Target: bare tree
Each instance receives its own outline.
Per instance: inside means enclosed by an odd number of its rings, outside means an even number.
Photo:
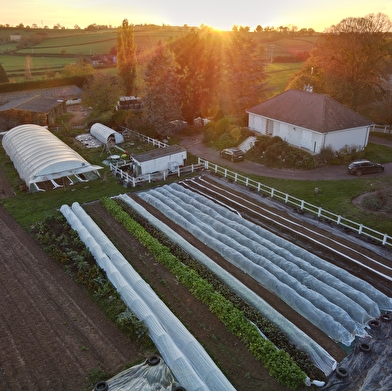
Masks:
[[[339,101],[355,109],[361,103],[365,103],[374,98],[372,94],[382,92],[385,80],[388,76],[388,67],[391,59],[392,47],[389,34],[392,29],[392,23],[387,15],[379,13],[359,18],[346,18],[339,23],[328,28],[318,41],[315,49],[310,53],[310,57],[304,65],[303,69],[292,82],[291,86],[297,85],[298,80],[311,79],[315,84],[315,91],[329,94]]]
[[[32,74],[31,72],[33,64],[32,63],[32,58],[30,56],[26,56],[25,61],[25,77],[27,80],[31,80],[32,78]]]

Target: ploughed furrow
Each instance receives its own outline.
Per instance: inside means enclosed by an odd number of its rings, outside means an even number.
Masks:
[[[125,353],[128,344],[124,343],[124,351],[114,348],[112,339],[116,338],[99,331],[100,321],[107,322],[99,310],[90,307],[95,305],[86,295],[81,288],[65,275],[60,266],[51,260],[11,218],[8,222],[0,219],[0,292],[2,299],[0,315],[0,365],[3,375],[0,379],[0,389],[20,390],[77,390],[86,382],[88,373],[95,368],[104,368],[108,370],[120,370],[128,360]],[[25,247],[28,242],[30,247]]]
[[[320,222],[315,217],[313,221],[309,218],[299,218],[296,213],[279,205],[275,208],[265,202],[259,194],[255,194],[245,188],[241,194],[238,189],[229,188],[210,176],[203,176],[195,179],[179,183],[186,187],[236,211],[243,217],[284,238],[293,242],[333,264],[342,268],[369,283],[388,296],[392,297],[392,263],[388,259],[365,247],[360,246],[343,233],[337,236],[329,226]]]
[[[18,351],[21,360],[20,365],[16,366],[2,355],[8,353],[1,351],[1,360],[7,379],[11,383],[18,379],[18,374],[21,369],[30,372],[33,368],[35,377],[44,379],[49,371],[60,375],[64,370],[69,372],[61,374],[58,379],[73,375],[73,371],[77,370],[81,374],[89,369],[81,367],[78,357],[71,353],[80,350],[80,339],[74,341],[73,330],[68,324],[69,320],[64,318],[53,305],[52,300],[36,285],[34,280],[21,266],[15,254],[2,237],[0,242],[3,249],[8,247],[6,256],[3,260],[12,259],[12,264],[4,263],[2,269],[1,282],[2,306],[7,307],[7,312],[2,314],[2,327],[5,327],[10,342],[9,347]],[[61,362],[66,355],[71,355],[66,359],[75,362],[74,368],[64,367]],[[52,376],[50,387],[63,389],[60,381],[56,380],[56,376]],[[29,385],[25,383],[21,389],[29,389]],[[55,345],[52,340],[57,341]]]

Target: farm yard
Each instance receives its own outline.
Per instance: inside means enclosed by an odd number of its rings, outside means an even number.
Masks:
[[[5,212],[0,214],[1,257],[5,260],[2,275],[3,308],[2,319],[4,349],[0,354],[0,382],[6,390],[26,389],[59,390],[91,390],[95,381],[109,378],[123,369],[143,361],[152,353],[162,356],[180,383],[188,390],[259,390],[316,389],[315,385],[303,385],[307,375],[311,380],[327,382],[325,390],[367,391],[366,384],[377,384],[377,389],[387,390],[391,375],[388,342],[391,338],[392,280],[391,250],[330,222],[281,204],[266,196],[205,170],[201,176],[190,175],[182,180],[172,178],[165,184],[151,184],[131,191],[107,171],[101,181],[50,191],[45,194],[23,194],[3,177],[3,167],[9,172],[11,164],[7,161],[0,171],[3,203],[11,213],[23,203],[24,196],[38,202],[26,202],[25,217],[20,219],[26,232]],[[119,300],[124,308],[126,304],[148,328],[151,341],[145,346],[124,334],[106,318],[101,308],[105,291],[109,300]],[[33,49],[42,56],[48,49],[55,56],[60,46],[72,56],[95,45],[110,45],[113,39],[103,33],[100,40],[80,39],[79,48],[66,45],[67,38],[60,36]],[[271,63],[269,69],[276,85],[280,75],[286,78],[299,67],[299,63],[278,65]],[[274,43],[275,53],[285,54],[288,42]],[[70,247],[69,236],[80,246],[84,242],[89,250]],[[151,36],[144,36],[145,50],[153,46]],[[291,49],[300,52],[302,45],[299,41]],[[44,222],[38,221],[37,216],[51,216]],[[101,162],[101,155],[87,151]],[[122,321],[123,312],[114,323]]]
[[[181,285],[173,274],[158,263],[154,257],[144,249],[140,242],[106,211],[100,202],[95,201],[82,206],[86,210],[129,262],[165,302],[202,345],[237,390],[283,390],[287,388],[278,383],[268,374],[268,370],[253,356],[244,342],[229,332],[222,322],[212,313],[207,306],[194,298],[187,288]],[[276,205],[269,205],[266,199],[258,197],[256,193],[239,188],[234,184],[207,175],[191,181],[185,181],[180,184],[196,193],[200,192],[235,211],[257,226],[266,228],[288,240],[294,241],[302,247],[357,276],[366,279],[369,284],[377,288],[381,295],[391,296],[390,290],[391,269],[387,261],[390,255],[385,249],[362,243],[340,231],[336,232],[326,223],[306,221],[306,216],[299,216]],[[151,206],[141,192],[140,196],[135,193],[131,198],[204,254],[262,298],[298,329],[302,330],[326,352],[326,356],[340,362],[346,357],[347,353],[343,345],[335,342],[305,317],[301,316],[280,298],[253,278],[250,273],[228,262],[227,257],[205,244],[206,240],[195,236],[195,229],[185,229],[162,213],[164,208]],[[84,361],[87,352],[102,348],[82,342],[86,349],[74,346],[74,351],[68,355],[63,355],[62,361],[73,355],[77,356],[85,370],[75,369],[78,374],[73,381],[78,383],[78,388],[67,385],[68,375],[56,372],[56,368],[50,367],[49,374],[41,367],[36,373],[36,384],[40,384],[45,376],[47,384],[62,384],[63,389],[81,389],[86,381],[87,367],[103,366],[107,373],[114,374],[120,364],[114,367],[104,362]],[[24,337],[14,334],[18,328],[13,327],[12,321],[21,318],[10,316],[7,321],[8,335],[18,349],[14,351],[27,362],[31,348],[40,349],[41,338],[35,338],[37,345],[21,343]],[[17,359],[9,360],[14,350],[6,351],[7,358],[0,356],[4,382],[12,391],[10,375],[14,369],[6,366]],[[134,347],[130,356],[124,360],[131,363],[147,354]],[[26,244],[29,254],[38,251],[36,244],[26,238],[26,233],[21,241]],[[20,368],[18,379],[32,379],[31,367],[26,365],[23,372]],[[56,342],[61,345],[64,338],[60,329],[54,333],[53,347]],[[22,247],[20,241],[8,240],[3,229],[2,234],[5,242],[16,243],[16,248]],[[6,247],[2,248],[9,253],[4,259],[20,259]],[[60,270],[55,278],[73,283],[66,274],[61,275]],[[311,377],[323,378],[322,371],[315,371]],[[26,263],[30,267],[40,267],[40,261]],[[2,227],[13,227],[14,234],[19,233],[10,222]],[[36,318],[32,311],[25,322]],[[36,281],[28,283],[21,281],[22,285],[36,285]],[[5,277],[4,286],[8,290],[6,281],[14,281]],[[13,308],[19,296],[13,296]],[[378,309],[374,307],[372,315],[376,317]],[[94,322],[94,327],[101,327],[101,322]],[[41,389],[59,389],[51,386]],[[24,278],[24,273],[14,273]],[[39,303],[31,308],[41,308]],[[93,302],[90,310],[95,313]],[[56,290],[52,290],[51,295],[56,294]],[[71,324],[75,321],[66,318]],[[30,323],[29,330],[35,327]],[[64,295],[63,291],[58,290],[59,294]],[[106,333],[99,329],[97,333]]]
[[[248,197],[241,194],[241,203],[235,202],[236,195],[234,189],[228,189],[215,181],[207,178],[201,178],[180,184],[186,187],[192,187],[192,191],[208,193],[219,203],[228,205],[228,200],[232,200],[230,207],[235,208],[237,212],[261,226],[266,225],[276,232],[292,241],[294,237],[296,242],[324,256],[330,263],[339,265],[353,274],[364,275],[363,270],[374,269],[374,275],[369,273],[369,281],[389,293],[388,287],[391,276],[391,269],[388,265],[387,254],[378,254],[371,249],[361,248],[359,244],[351,243],[349,238],[342,239],[328,233],[322,227],[316,228],[301,221],[300,229],[295,218],[285,211],[263,205],[258,207],[258,203],[250,193]],[[255,281],[257,277],[246,271],[240,269],[227,260],[231,258],[227,250],[223,256],[206,244],[208,238],[197,239],[196,229],[181,227],[180,223],[175,223],[165,215],[165,206],[161,205],[153,207],[147,200],[151,191],[147,191],[137,195],[132,196],[133,201],[140,204],[162,222],[164,227],[172,227],[179,236],[197,248],[234,276],[247,286],[252,287],[258,295],[269,302],[276,309],[305,333],[325,350],[324,365],[328,360],[327,356],[333,357],[339,362],[348,354],[342,349],[342,345],[335,342],[316,327],[305,316],[301,317],[293,310],[292,306],[285,304],[276,294],[271,294],[271,290],[264,289]],[[84,206],[90,215],[102,226],[106,226],[105,233],[116,243],[127,243],[129,239],[122,239],[116,238],[117,232],[123,231],[125,235],[130,236],[116,224],[116,228],[105,222],[111,220],[102,216],[102,207],[95,203]],[[381,292],[377,292],[376,296],[383,297],[384,303],[379,305],[390,307],[390,299]],[[374,305],[370,311],[375,311],[368,319],[379,316],[379,310]],[[169,204],[172,197],[167,194],[163,197],[165,204]],[[352,331],[353,335],[357,333],[365,337],[366,331]],[[158,288],[161,296],[165,297],[165,288]],[[356,292],[351,296],[359,298],[362,293]],[[137,270],[139,262],[135,260],[136,264],[130,262]],[[223,231],[215,227],[221,237]],[[174,198],[174,204],[179,205],[178,199]],[[239,389],[244,389],[244,379]],[[120,252],[128,250],[120,246]],[[360,310],[354,316],[362,316]],[[205,228],[212,226],[206,221]],[[169,228],[164,229],[161,225],[160,229],[166,232]],[[163,188],[157,188],[158,192],[163,192]],[[366,283],[361,282],[364,291]],[[292,221],[292,227],[288,223],[288,219]],[[328,277],[332,285],[333,277]],[[353,340],[344,342],[350,345]],[[171,283],[165,279],[165,285]],[[358,320],[357,327],[363,321]],[[346,305],[350,300],[346,297]],[[142,212],[143,217],[148,212]],[[326,372],[332,372],[330,367]],[[272,216],[275,223],[271,223]],[[351,302],[350,306],[357,306]],[[171,188],[169,192],[173,195]],[[255,209],[253,213],[249,210]],[[188,217],[189,222],[192,218]]]
[[[362,340],[365,334],[364,322],[380,315],[379,308],[389,308],[391,269],[387,262],[391,253],[386,249],[366,243],[323,221],[296,213],[253,191],[247,190],[229,181],[206,173],[202,177],[181,181],[176,184],[130,193],[129,197],[162,223],[161,232],[168,233],[168,226],[185,241],[204,254],[221,268],[218,277],[224,271],[240,282],[247,292],[253,292],[273,309],[273,320],[280,319],[279,327],[291,324],[296,336],[300,335],[303,350],[319,364],[317,368],[311,365],[295,350],[289,352],[294,357],[300,357],[301,369],[313,379],[322,379],[333,369],[335,364],[343,361],[352,348],[343,344]],[[364,297],[363,292],[354,291],[349,294],[361,298],[365,311],[349,300],[343,303],[352,318],[344,318],[345,327],[331,336],[333,330],[321,330],[323,325],[317,324],[317,319],[308,319],[302,304],[295,311],[293,303],[287,301],[285,297],[278,295],[275,288],[256,281],[258,277],[265,275],[265,271],[252,271],[232,262],[232,249],[221,251],[209,243],[209,238],[196,236],[197,228],[183,226],[162,213],[166,208],[166,203],[154,205],[147,200],[156,193],[167,191],[162,199],[176,199],[175,205],[180,205],[179,199],[173,197],[178,193],[177,187],[206,197],[231,212],[229,220],[242,220],[239,215],[255,225],[247,230],[249,238],[255,232],[262,237],[268,236],[259,229],[265,228],[282,238],[299,245],[303,249],[365,280],[367,289],[370,285],[378,289],[373,300]],[[155,255],[143,246],[135,235],[131,233],[104,208],[103,202],[94,201],[82,203],[83,207],[129,262],[201,344],[234,388],[238,390],[254,390],[255,384],[259,390],[283,390],[288,388],[280,383],[286,379],[281,378],[279,383],[275,378],[279,373],[268,374],[272,369],[261,362],[240,335],[233,333],[221,319],[211,312],[210,307],[193,296],[192,289],[179,283],[179,277],[159,263]],[[104,349],[99,345],[94,345],[95,341],[89,341],[88,336],[79,335],[82,344],[70,343],[70,351],[61,360],[66,360],[73,355],[78,357],[75,380],[76,388],[67,384],[67,376],[56,372],[57,365],[54,360],[49,375],[39,366],[37,384],[43,380],[42,376],[48,376],[47,384],[61,384],[64,389],[84,389],[88,374],[101,367],[106,378],[120,370],[120,363],[114,367],[106,363],[102,357],[96,359],[86,358],[84,352]],[[34,331],[34,324],[27,325],[21,320],[26,310],[21,303],[19,319],[10,313],[6,318],[9,331],[7,335],[15,339],[14,345],[18,346],[17,353],[28,361],[32,345],[25,345],[12,322],[14,318],[37,335],[35,348],[39,349],[43,338],[39,331]],[[253,323],[264,325],[264,320],[252,318],[254,302],[248,303],[245,299],[251,294],[240,295],[239,290],[229,286],[227,296],[247,309],[246,313]],[[121,355],[123,366],[144,359],[152,352],[143,350],[137,345],[132,345],[132,355]],[[144,220],[146,213],[134,213],[122,198],[115,198],[133,218]],[[59,327],[50,346],[60,346],[68,336],[63,337],[63,330]],[[80,191],[90,191],[77,188],[74,193],[67,191],[60,198],[71,204]],[[36,244],[26,233],[22,240],[29,252],[35,252]],[[14,370],[3,363],[4,359],[0,356],[4,374],[4,384],[13,384],[7,377]],[[209,212],[201,220],[201,224],[213,227],[215,216]],[[43,316],[32,312],[32,307],[39,311],[42,304],[31,306],[26,322]],[[8,261],[21,258],[4,245]],[[324,308],[316,310],[323,321],[331,321],[331,315],[324,315]],[[57,314],[74,327],[76,317]],[[72,285],[72,281],[67,274],[61,275],[60,270],[56,276],[56,281],[63,278]],[[15,243],[15,250],[21,247],[21,241],[9,240],[5,235],[4,242]],[[37,262],[27,262],[31,267],[40,267],[41,255],[37,254]],[[98,324],[87,319],[97,329],[94,334],[105,333]],[[37,280],[20,282],[21,286],[37,285]],[[6,197],[13,197],[12,189],[4,186]],[[226,286],[226,281],[219,283],[219,278],[213,284],[215,290],[222,285]],[[89,301],[92,312],[100,310],[93,302]],[[15,293],[12,297],[14,308],[19,298]],[[284,329],[283,335],[292,335],[292,329]],[[50,300],[46,294],[35,302]],[[165,351],[157,346],[158,351],[166,360]],[[29,364],[24,375],[31,377]],[[279,339],[286,339],[279,335],[278,340],[272,342],[279,347]],[[24,280],[24,272],[14,272]],[[260,326],[260,330],[270,338],[270,334]],[[46,314],[46,319],[55,319],[54,315]],[[217,226],[216,230],[223,235],[223,228]],[[61,237],[58,227],[52,230]],[[283,286],[279,286],[279,291],[288,290]],[[300,389],[310,389],[301,383]],[[245,233],[245,226],[237,230]],[[15,227],[8,222],[4,227]],[[305,285],[307,290],[310,285],[309,279]],[[44,198],[56,195],[48,193]],[[188,199],[184,204],[192,204]],[[8,349],[6,355],[13,354]],[[222,225],[230,226],[229,221]],[[171,249],[175,248],[182,245],[174,245]],[[55,373],[56,379],[50,380]],[[47,278],[45,283],[52,282]],[[104,187],[104,182],[98,185]]]
[[[359,281],[353,282],[357,279],[351,275],[353,286],[358,284],[363,291],[369,292],[369,296],[360,298],[364,292],[358,292],[347,293],[347,287],[340,286],[346,293],[345,303],[341,302],[342,306],[348,305],[353,307],[351,313],[357,319],[356,324],[357,330],[351,330],[351,337],[343,345],[351,345],[356,334],[358,341],[368,338],[370,334],[359,326],[368,322],[380,315],[379,309],[372,304],[367,309],[371,315],[365,315],[369,320],[358,320],[364,314],[363,309],[359,311],[358,303],[351,303],[349,297],[355,297],[359,304],[363,298],[362,306],[371,297],[380,299],[379,306],[385,310],[390,310],[391,304],[389,282],[391,278],[391,270],[387,260],[389,255],[382,250],[373,249],[369,246],[362,246],[343,234],[337,236],[326,231],[329,227],[315,227],[314,223],[309,225],[303,221],[299,222],[288,212],[258,204],[252,195],[244,196],[238,196],[233,189],[229,190],[214,180],[203,178],[184,182],[182,186],[191,187],[192,191],[205,194],[209,193],[209,198],[213,198],[217,203],[224,204],[230,209],[235,208],[237,212],[253,222],[258,226],[267,226],[281,236],[285,237],[292,242],[301,243],[302,248],[308,248],[321,255],[328,260],[328,269],[332,263],[338,265],[349,273],[339,271],[339,277],[343,282],[345,274],[357,275],[370,282]],[[318,363],[319,368],[323,368],[328,374],[332,372],[333,363],[326,364],[331,356],[339,363],[353,347],[342,349],[342,344],[338,344],[327,336],[332,330],[320,332],[320,327],[314,327],[315,322],[300,316],[293,310],[292,305],[286,305],[279,297],[278,290],[271,294],[271,289],[265,289],[255,282],[258,277],[247,270],[239,270],[230,259],[229,251],[224,251],[224,256],[211,248],[210,241],[205,237],[197,239],[197,227],[189,228],[190,221],[194,219],[198,212],[193,212],[192,217],[187,216],[186,229],[175,219],[168,218],[167,205],[172,203],[181,209],[180,202],[173,194],[180,189],[168,189],[166,195],[162,188],[158,188],[157,192],[162,194],[163,204],[159,202],[152,207],[153,202],[148,201],[149,197],[156,198],[155,194],[150,196],[151,191],[156,194],[155,190],[140,193],[140,197],[133,195],[131,204],[135,202],[142,205],[149,212],[142,212],[143,217],[150,212],[163,224],[159,229],[165,232],[172,227],[179,236],[196,247],[222,267],[246,285],[254,288],[258,295],[269,302],[280,313],[319,345],[321,350],[325,350],[321,361],[325,360],[323,364]],[[96,204],[86,206],[87,211],[101,224],[105,225],[104,218],[97,213]],[[347,380],[352,390],[359,390],[359,385],[366,377],[366,373],[361,373],[362,377],[354,384],[353,379]],[[224,236],[224,228],[220,229],[206,219],[204,227],[208,232],[213,225],[219,236]],[[117,229],[111,229],[107,226],[106,234],[113,239],[116,235]],[[337,294],[333,287],[333,276],[327,277],[333,295]],[[375,368],[380,357],[375,357]],[[320,314],[324,322],[329,322],[324,316]],[[373,291],[372,284],[380,289]],[[328,370],[322,365],[332,365]],[[363,278],[365,270],[369,278]],[[115,243],[119,243],[119,239],[114,239]],[[241,201],[235,202],[237,196]],[[194,201],[186,200],[194,205]],[[346,307],[346,311],[350,312],[350,308]],[[176,185],[164,186],[170,188]],[[120,198],[127,203],[126,198]],[[311,284],[308,278],[306,284]],[[360,377],[358,373],[352,376]],[[245,389],[243,385],[238,389]],[[308,350],[309,355],[314,354]],[[209,231],[207,235],[213,235]],[[230,237],[234,240],[235,235]],[[319,295],[317,301],[321,300]],[[238,290],[234,289],[238,295]],[[336,314],[332,315],[336,318]]]

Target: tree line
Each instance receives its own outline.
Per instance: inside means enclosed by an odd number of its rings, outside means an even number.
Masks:
[[[70,77],[82,75],[87,78],[83,100],[88,107],[92,107],[97,116],[109,118],[120,96],[137,96],[143,100],[143,119],[160,133],[168,133],[171,122],[180,119],[192,124],[196,117],[219,119],[225,117],[236,118],[238,124],[246,125],[246,109],[258,104],[271,95],[268,82],[264,49],[255,38],[258,34],[250,33],[248,28],[241,27],[233,29],[226,37],[209,27],[185,29],[180,37],[159,43],[147,53],[140,54],[134,40],[134,26],[126,18],[117,30],[117,44],[114,51],[117,57],[117,75],[110,75],[96,70],[85,60],[64,67],[63,76]],[[309,54],[301,69],[288,84],[287,89],[311,90],[318,93],[325,93],[354,110],[363,112],[377,122],[392,124],[391,65],[392,43],[391,36],[392,22],[386,14],[378,13],[356,18],[347,18],[329,28],[319,36],[315,47]]]
[[[265,99],[267,90],[266,62],[263,52],[255,41],[253,36],[242,30],[233,32],[229,42],[224,41],[219,33],[208,28],[187,30],[179,37],[166,43],[159,42],[150,52],[137,60],[137,49],[134,39],[134,26],[126,18],[118,29],[117,36],[117,76],[112,76],[102,73],[93,74],[86,86],[84,101],[97,112],[112,110],[113,102],[108,102],[109,95],[118,100],[120,95],[141,97],[143,101],[144,119],[160,133],[167,133],[171,121],[181,119],[192,125],[195,117],[205,117],[214,118],[228,114],[244,117],[246,108]],[[114,93],[101,90],[104,85]],[[102,95],[102,100],[96,97]]]
[[[392,92],[392,61],[392,42],[391,38],[392,24],[390,19],[386,14],[378,13],[356,18],[351,17],[344,19],[339,23],[328,28],[325,33],[320,36],[315,47],[310,53],[302,68],[289,83],[288,88],[299,89],[309,86],[316,92],[328,94],[338,101],[354,110],[361,110],[372,116],[373,120],[383,123],[392,124],[391,96]]]
[[[137,49],[133,39],[133,26],[125,19],[118,31],[117,47],[118,87],[126,95],[138,95],[143,99],[145,119],[160,132],[164,133],[169,123],[177,119],[182,119],[191,124],[196,117],[220,118],[230,116],[245,124],[247,109],[265,100],[269,92],[264,51],[247,28],[236,28],[231,32],[228,40],[223,40],[220,34],[209,28],[191,29],[178,38],[167,43],[160,43],[143,60],[143,64],[137,64]],[[325,93],[354,110],[366,110],[367,115],[380,122],[391,123],[391,70],[392,42],[391,38],[392,22],[386,14],[378,13],[356,18],[350,17],[327,29],[318,39],[315,47],[310,53],[302,68],[289,83],[287,89],[311,90],[318,93]]]

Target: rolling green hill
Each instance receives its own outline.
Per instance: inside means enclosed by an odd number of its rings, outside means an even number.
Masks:
[[[0,62],[11,80],[15,82],[24,80],[26,56],[32,57],[32,75],[34,79],[45,78],[49,72],[59,73],[65,65],[73,63],[79,59],[95,55],[108,54],[116,46],[117,34],[117,29],[104,29],[95,31],[67,29],[28,29],[0,28]],[[301,64],[295,57],[299,57],[313,48],[317,40],[318,35],[308,36],[291,36],[287,34],[271,33],[267,34],[261,33],[251,33],[266,59],[270,64],[267,69],[270,76],[270,83],[276,85],[275,91],[282,91],[291,75],[300,68]],[[190,30],[188,27],[162,26],[145,25],[147,26],[134,26],[134,38],[137,49],[138,57],[143,58],[144,54],[153,50],[158,42],[170,42]],[[10,33],[20,33],[23,41],[29,45],[21,48],[20,44],[10,41]],[[214,31],[215,34],[220,34],[224,42],[228,42],[232,33],[231,31],[222,32]],[[285,58],[288,63],[281,63]],[[274,62],[279,60],[279,64]]]

